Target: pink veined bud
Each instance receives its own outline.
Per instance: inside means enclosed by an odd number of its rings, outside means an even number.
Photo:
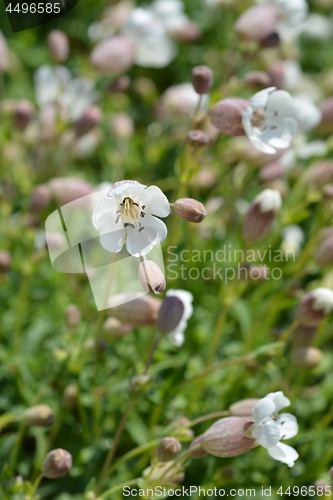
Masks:
[[[133,330],[133,325],[126,324],[119,320],[113,317],[109,317],[104,323],[102,328],[104,333],[107,338],[111,340],[115,340],[120,338],[122,337]]]
[[[10,267],[11,263],[11,257],[10,253],[6,250],[0,250],[0,273],[3,272],[7,271]]]
[[[120,139],[124,140],[128,140],[134,133],[134,123],[132,118],[126,113],[120,112],[115,114],[114,114],[110,120],[110,124],[109,125],[111,134]]]
[[[66,307],[65,312],[65,318],[67,326],[72,328],[78,326],[81,320],[81,312],[79,308],[74,304],[70,304]]]
[[[332,266],[333,262],[333,234],[330,234],[321,244],[316,255],[316,261],[320,267]]]
[[[257,445],[254,439],[244,436],[246,432],[253,423],[249,417],[241,417],[233,416],[231,417],[226,417],[218,420],[203,434],[201,442],[202,448],[208,453],[217,457],[232,457],[242,455]]]
[[[69,203],[79,198],[92,194],[95,190],[93,186],[89,183],[81,179],[68,177],[57,177],[52,179],[48,182],[48,186],[56,202],[62,205]]]
[[[72,467],[72,455],[64,449],[59,448],[48,453],[42,465],[41,471],[44,477],[51,479],[59,478],[65,476],[69,471]]]
[[[123,36],[114,36],[114,37],[104,40],[97,44],[90,55],[90,62],[96,69],[105,74],[115,74],[125,72],[133,65],[135,53],[135,46],[130,40]]]
[[[229,406],[229,411],[232,416],[247,417],[252,417],[252,409],[255,405],[260,399],[256,398],[249,398],[251,399],[247,399],[241,400]]]
[[[128,293],[119,294],[114,296],[109,299],[108,306],[110,315],[123,322],[131,325],[138,326],[153,324],[155,323],[161,306],[161,301],[149,295],[146,295],[138,297],[135,293],[126,292]]]
[[[80,137],[86,134],[96,126],[102,121],[102,111],[97,105],[93,105],[86,109],[82,116],[79,118],[75,124],[75,131],[77,136]]]
[[[192,458],[197,459],[199,459],[207,455],[207,453],[201,446],[197,448],[195,447],[201,443],[202,437],[204,435],[200,435],[197,437],[190,443],[189,448],[190,449],[195,448],[197,449],[193,450],[191,454]]]
[[[9,60],[8,48],[6,39],[1,31],[0,32],[0,74],[5,73],[8,69]]]
[[[267,182],[271,182],[275,180],[284,176],[285,174],[285,169],[282,164],[278,161],[273,161],[264,166],[260,171],[259,176],[262,181]]]
[[[329,159],[325,160],[321,160],[313,164],[308,171],[307,180],[308,184],[313,184],[319,187],[333,180],[333,161]]]
[[[49,427],[54,421],[54,414],[52,409],[47,405],[40,404],[42,405],[36,405],[29,408],[24,412],[23,417],[23,422],[25,426],[30,427],[34,426],[43,427]]]
[[[184,305],[182,301],[178,297],[174,296],[165,297],[160,308],[156,324],[157,329],[162,332],[166,334],[172,331],[177,327],[181,320],[183,316],[184,310]]]
[[[67,35],[63,32],[59,30],[53,30],[49,33],[47,41],[50,58],[56,63],[61,63],[67,60],[69,53],[69,41]]]
[[[206,133],[202,130],[192,130],[188,132],[187,140],[194,146],[200,147],[207,146],[209,143],[209,139]]]
[[[305,294],[299,303],[296,310],[296,318],[300,324],[310,327],[315,327],[330,314],[333,308],[333,294],[332,290],[325,288],[318,288]]]
[[[322,362],[323,358],[323,353],[319,349],[309,346],[311,347],[302,347],[297,349],[293,349],[291,353],[291,359],[293,366],[306,370],[310,370],[318,366]]]
[[[66,408],[70,409],[75,407],[77,403],[79,391],[78,385],[74,383],[70,383],[72,384],[67,385],[64,391],[63,396],[63,404]]]
[[[244,111],[249,105],[249,101],[239,98],[227,98],[215,103],[210,112],[211,121],[214,126],[225,134],[231,136],[241,136],[246,135],[242,125],[242,115]]]
[[[179,27],[174,30],[172,34],[175,39],[181,42],[190,43],[191,43],[197,40],[201,37],[202,33],[201,29],[200,28],[196,23],[192,22],[190,22],[183,26]]]
[[[280,193],[276,190],[266,189],[259,194],[252,202],[245,216],[243,223],[243,231],[242,231],[244,239],[250,242],[255,242],[264,238],[269,232],[275,219],[276,214],[281,207],[282,202]]]
[[[249,281],[254,283],[257,282],[259,283],[269,278],[270,273],[270,269],[265,265],[260,265],[245,263],[239,267],[238,271],[239,279],[243,281]]]
[[[34,114],[35,109],[33,103],[25,98],[21,100],[17,101],[14,111],[14,122],[16,127],[23,131],[27,126],[31,120]]]
[[[160,268],[154,261],[150,260],[143,260],[139,266],[139,273],[138,271],[139,280],[144,291],[149,292],[155,294],[159,294],[165,290],[166,286],[165,278]]]
[[[130,78],[126,75],[123,76],[111,82],[107,88],[108,91],[112,93],[117,93],[124,92],[129,89],[131,82]]]
[[[183,198],[177,200],[174,204],[173,208],[175,213],[180,217],[190,222],[199,223],[203,221],[207,214],[207,211],[202,203],[194,199],[188,198]]]
[[[277,20],[277,12],[272,4],[263,4],[254,6],[245,11],[238,19],[235,24],[234,27],[235,32],[245,41],[260,41],[264,40],[271,35],[275,33],[275,29]]]
[[[30,210],[34,212],[39,212],[45,209],[49,204],[51,200],[52,196],[51,192],[49,188],[46,184],[42,184],[36,186],[31,196],[30,203]]]
[[[251,71],[245,75],[243,79],[246,85],[250,88],[258,91],[269,87],[272,86],[272,82],[271,78],[268,73],[267,73],[263,71]]]
[[[181,451],[182,447],[181,443],[175,438],[173,437],[167,437],[163,438],[159,445],[157,449],[157,457],[160,462],[168,462],[174,459],[179,452]]]
[[[315,338],[317,330],[316,326],[311,327],[301,324],[295,330],[293,334],[292,343],[292,347],[294,350],[305,347],[309,347],[311,345]]]
[[[191,82],[195,90],[199,94],[205,94],[209,92],[213,85],[213,73],[211,69],[206,66],[202,65],[193,68],[191,76]]]

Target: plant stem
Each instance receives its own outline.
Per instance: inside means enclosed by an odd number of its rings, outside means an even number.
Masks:
[[[33,488],[30,496],[31,500],[34,500],[35,493],[36,493],[41,481],[42,481],[43,477],[44,477],[43,474],[40,474],[35,481],[33,485]]]
[[[228,308],[229,309],[227,305],[222,306],[223,308],[215,328],[211,343],[210,350],[205,363],[206,366],[209,366],[213,360],[215,356],[223,330],[226,320],[228,312]]]
[[[11,460],[10,458],[9,466],[10,474],[13,475],[15,471],[15,468],[19,453],[20,449],[24,436],[24,435],[26,428],[26,427],[22,420],[19,428],[17,441],[16,442],[12,451]]]
[[[136,485],[140,479],[141,478],[138,478],[122,483],[108,490],[98,497],[101,499],[104,499],[110,496],[120,490],[126,486]]]
[[[157,349],[162,338],[162,335],[160,335],[157,339],[152,349],[148,359],[145,367],[144,374],[147,374],[147,372],[153,360],[154,355]]]

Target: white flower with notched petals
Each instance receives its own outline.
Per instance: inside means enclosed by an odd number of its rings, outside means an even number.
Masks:
[[[291,141],[297,130],[297,122],[294,116],[295,112],[294,101],[288,92],[281,90],[277,90],[273,86],[255,94],[250,100],[250,104],[243,113],[242,122],[245,131],[252,144],[260,151],[267,154],[275,154],[278,149],[284,149],[290,146]]]
[[[169,203],[166,197],[158,187],[154,186],[147,187],[135,181],[121,181],[114,184],[106,196],[95,207],[92,218],[93,223],[96,228],[101,230],[100,239],[102,246],[110,252],[117,253],[121,251],[127,234],[126,247],[129,253],[135,257],[146,255],[155,246],[161,243],[167,237],[167,229],[163,221],[153,216],[166,217],[171,213]]]
[[[188,319],[192,316],[193,312],[193,308],[192,304],[193,300],[193,296],[190,292],[183,290],[177,290],[169,289],[166,294],[167,297],[174,296],[178,298],[182,301],[184,306],[184,310],[183,315],[178,325],[173,331],[169,332],[168,336],[173,344],[179,348],[184,342],[185,338],[184,333],[187,327],[187,323]]]
[[[286,464],[291,468],[294,464],[295,460],[299,457],[295,449],[279,441],[294,437],[298,432],[298,426],[296,417],[294,415],[287,413],[278,414],[279,411],[290,405],[289,399],[285,397],[282,391],[273,393],[270,393],[262,399],[253,407],[252,412],[254,423],[249,429],[247,435],[257,440],[259,444],[266,448],[270,456],[276,460]]]

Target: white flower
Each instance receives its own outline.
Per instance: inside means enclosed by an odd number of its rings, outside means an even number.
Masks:
[[[267,154],[275,154],[277,149],[283,149],[289,147],[291,141],[297,130],[297,122],[294,117],[295,109],[293,99],[288,92],[281,90],[277,90],[273,86],[255,94],[250,100],[250,104],[243,113],[242,122],[245,131],[252,144],[260,151]]]
[[[163,25],[167,33],[170,35],[174,34],[175,31],[184,27],[190,23],[188,16],[184,12],[184,7],[183,3],[179,0],[155,0],[151,5],[151,9],[152,11],[160,21]]]
[[[169,332],[168,336],[173,344],[179,348],[184,342],[184,332],[187,327],[187,323],[188,319],[192,316],[193,312],[193,305],[192,307],[193,296],[190,292],[183,290],[177,290],[169,289],[166,294],[167,297],[174,296],[178,298],[182,301],[184,306],[184,310],[183,315],[178,325],[173,331]]]
[[[37,69],[34,75],[34,81],[36,100],[38,105],[42,108],[48,104],[58,104],[65,119],[71,121],[75,121],[79,119],[90,105],[98,99],[98,95],[94,90],[94,84],[91,80],[81,77],[77,78],[73,78],[71,73],[66,67],[62,66],[52,67],[47,65],[43,65]]]
[[[301,131],[307,132],[317,127],[321,123],[322,117],[322,111],[315,105],[311,99],[304,95],[294,96],[295,113],[295,117],[298,123],[298,129]]]
[[[166,197],[158,187],[154,186],[147,187],[135,181],[121,181],[114,184],[106,196],[96,206],[93,213],[92,220],[96,229],[101,229],[100,240],[103,247],[110,252],[117,253],[122,249],[126,234],[127,236],[126,247],[129,253],[136,257],[146,255],[155,246],[161,243],[167,237],[167,229],[164,223],[153,215],[166,218],[170,212],[169,202]]]
[[[270,456],[276,460],[286,463],[289,467],[293,467],[295,460],[299,457],[295,449],[285,444],[280,442],[280,440],[288,439],[294,437],[298,432],[298,426],[296,417],[294,415],[287,413],[278,414],[277,412],[290,405],[289,399],[285,397],[282,391],[270,393],[262,399],[253,407],[252,412],[254,423],[250,428],[248,433],[249,437],[256,439],[260,444],[267,449]]]
[[[254,198],[253,203],[257,203],[260,205],[260,209],[261,213],[266,213],[272,211],[276,213],[281,209],[282,205],[282,200],[281,195],[279,191],[275,189],[265,189]]]
[[[323,310],[326,315],[328,315],[332,312],[333,308],[333,291],[330,289],[322,287],[319,287],[311,292],[315,299],[312,305],[312,308],[317,311],[319,311]]]
[[[290,224],[284,228],[283,233],[283,240],[281,246],[282,250],[286,253],[291,251],[293,252],[297,252],[300,250],[305,238],[304,233],[302,229],[299,225],[294,224]]]
[[[281,21],[287,25],[292,26],[296,26],[302,23],[306,18],[308,14],[308,5],[306,0],[267,0],[271,3],[273,3],[277,10]]]

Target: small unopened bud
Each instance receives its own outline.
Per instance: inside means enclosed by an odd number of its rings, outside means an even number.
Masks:
[[[134,61],[135,51],[135,46],[130,40],[123,36],[114,36],[114,37],[104,40],[97,44],[90,55],[90,62],[96,69],[105,74],[113,74],[125,72],[131,67]]]
[[[322,123],[325,124],[333,124],[333,96],[331,96],[321,104],[320,108],[322,112]]]
[[[322,242],[316,255],[316,260],[319,266],[323,267],[330,266],[333,264],[333,234],[331,234]]]
[[[16,127],[23,131],[27,126],[31,120],[34,114],[35,108],[31,101],[25,99],[17,101],[14,111],[14,122]]]
[[[164,298],[164,299],[160,308],[156,324],[158,330],[166,334],[172,331],[177,327],[181,320],[183,316],[184,310],[184,305],[182,301],[178,297],[174,296],[168,296]]]
[[[318,288],[305,294],[298,305],[296,311],[296,319],[302,324],[309,327],[316,326],[333,311],[333,291],[327,288]]]
[[[108,306],[110,315],[125,323],[136,326],[141,326],[155,323],[161,306],[161,301],[149,295],[139,296],[136,293],[127,293],[117,294],[109,299]]]
[[[208,453],[214,456],[221,457],[229,457],[238,456],[252,449],[255,445],[255,439],[244,436],[244,434],[252,424],[252,421],[247,417],[241,417],[233,416],[220,419],[217,421],[203,434],[201,442],[202,448]]]
[[[312,327],[309,327],[305,325],[301,324],[299,325],[298,325],[293,334],[292,343],[292,347],[294,350],[298,349],[302,347],[308,347],[311,345],[315,338],[317,330],[316,326]]]
[[[123,323],[119,320],[113,317],[109,317],[104,323],[102,327],[102,328],[106,335],[110,340],[114,340],[118,339],[122,337],[127,333],[133,331],[133,326],[128,324]]]
[[[68,385],[67,385],[64,391],[63,396],[63,405],[68,408],[74,408],[77,403],[79,390],[77,384],[73,383],[72,383]]]
[[[318,366],[322,361],[323,357],[323,353],[318,349],[310,346],[311,347],[303,347],[296,349],[292,350],[291,357],[292,363],[295,367],[307,370],[310,370]]]
[[[177,215],[182,218],[190,222],[199,223],[203,221],[206,216],[207,212],[203,204],[195,199],[187,198],[183,198],[178,200],[174,204],[174,210]]]
[[[242,125],[242,117],[244,110],[249,106],[249,101],[239,98],[226,98],[216,103],[210,111],[210,116],[212,124],[219,130],[225,134],[231,136],[241,136],[246,135]]]
[[[118,138],[123,140],[127,140],[133,135],[134,131],[134,123],[131,117],[126,113],[121,112],[113,115],[110,121],[109,125],[111,134]]]
[[[102,118],[102,113],[100,108],[96,105],[92,105],[86,109],[84,113],[75,124],[75,131],[77,136],[80,137],[86,134],[101,122]]]
[[[42,465],[41,471],[44,477],[51,479],[54,479],[62,477],[66,475],[72,467],[72,455],[64,449],[59,448],[51,451],[47,455]]]
[[[130,78],[126,75],[123,76],[111,82],[107,88],[108,91],[112,93],[116,93],[125,92],[130,86],[131,82]]]
[[[272,86],[272,82],[271,78],[268,74],[268,73],[261,71],[251,71],[244,76],[244,81],[246,85],[250,88],[254,90],[261,90],[268,87]]]
[[[30,203],[30,210],[34,212],[39,212],[43,210],[48,206],[50,202],[52,197],[51,192],[49,188],[46,184],[43,184],[36,186],[31,196]]]
[[[254,199],[249,208],[244,219],[243,226],[243,236],[247,241],[252,242],[258,241],[265,237],[269,232],[273,223],[276,213],[281,209],[282,202],[280,193],[277,190],[267,189],[263,191]]]
[[[163,438],[157,449],[157,457],[160,462],[168,462],[174,459],[179,452],[181,451],[182,447],[181,443],[175,438],[173,437],[166,437],[164,438]]]
[[[194,146],[200,147],[207,146],[209,143],[209,139],[206,133],[202,130],[192,130],[188,132],[187,140]]]
[[[209,92],[213,85],[213,73],[211,69],[206,66],[203,65],[193,68],[191,76],[191,81],[193,86],[195,90],[198,94],[205,94]]]
[[[30,427],[34,426],[43,427],[49,427],[54,421],[54,414],[52,409],[47,405],[39,405],[33,406],[24,411],[23,417],[23,422],[25,426]]]
[[[255,405],[260,399],[254,398],[249,398],[251,399],[247,399],[241,400],[229,406],[229,411],[232,416],[237,416],[241,417],[252,416],[252,409]]]
[[[333,484],[333,466],[332,466],[329,471],[331,481]]]
[[[275,180],[284,176],[285,174],[285,169],[282,164],[278,161],[274,161],[269,163],[263,167],[260,171],[259,176],[262,181],[267,182],[271,182]]]
[[[11,262],[11,257],[10,253],[6,250],[0,250],[0,274],[1,272],[5,272],[10,268]]]
[[[147,375],[143,374],[141,375],[135,376],[131,378],[130,385],[130,393],[132,396],[136,396],[146,391],[152,379]]]
[[[189,449],[195,448],[197,448],[193,450],[191,454],[192,458],[199,459],[207,455],[207,452],[200,446],[201,447],[197,447],[200,443],[201,445],[202,437],[204,435],[200,435],[192,441],[189,446]]]
[[[69,53],[69,41],[67,35],[63,32],[59,30],[53,30],[49,33],[47,41],[49,53],[51,58],[53,62],[57,63],[61,63],[65,61],[68,57]]]
[[[80,323],[81,319],[81,312],[79,308],[74,304],[70,304],[66,307],[65,312],[65,318],[67,326],[71,327],[75,327]]]
[[[5,73],[8,69],[8,61],[9,57],[8,52],[8,48],[6,40],[2,32],[0,30],[0,74]]]
[[[240,280],[244,281],[257,282],[261,282],[269,278],[270,270],[266,265],[258,265],[247,263],[238,268],[238,276]]]
[[[79,198],[84,197],[91,194],[95,191],[94,187],[89,183],[79,178],[63,177],[52,178],[48,183],[48,186],[53,196],[57,203],[61,205],[69,203]]]
[[[172,34],[175,39],[181,42],[190,43],[195,41],[199,39],[202,33],[202,32],[199,26],[195,23],[191,22],[184,25],[179,26],[178,28],[174,29]]]
[[[260,41],[264,40],[275,33],[275,29],[277,20],[277,12],[272,4],[260,4],[252,7],[247,10],[239,17],[234,26],[235,32],[245,41]]]
[[[144,291],[156,294],[163,292],[165,290],[166,286],[165,278],[161,270],[157,264],[153,261],[149,260],[145,260],[140,263],[138,272],[139,280]]]
[[[307,181],[309,184],[313,184],[319,187],[327,183],[328,182],[333,181],[333,161],[328,159],[329,160],[324,160],[316,162],[312,165],[308,172]]]

